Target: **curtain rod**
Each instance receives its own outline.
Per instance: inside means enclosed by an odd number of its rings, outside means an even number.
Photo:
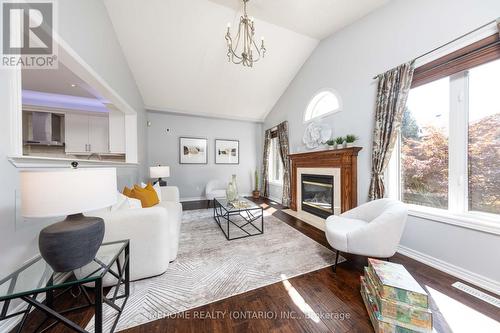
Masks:
[[[424,57],[432,53],[453,43],[463,38],[484,28],[496,22],[500,32],[500,17],[495,20],[490,21],[456,38],[431,50],[420,55],[413,59],[412,61],[415,61]],[[377,79],[381,74],[379,74],[375,76],[374,75],[373,79]]]

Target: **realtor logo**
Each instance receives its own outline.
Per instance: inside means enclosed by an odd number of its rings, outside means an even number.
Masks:
[[[24,2],[23,1],[2,1],[2,56],[1,63],[2,67],[23,66],[23,68],[57,68],[57,57],[54,52],[53,32],[54,28],[54,3],[50,1]]]

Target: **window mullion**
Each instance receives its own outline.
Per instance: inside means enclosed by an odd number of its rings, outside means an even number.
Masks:
[[[468,72],[463,72],[452,76],[450,79],[450,99],[449,140],[448,144],[449,150],[449,193],[448,198],[449,206],[449,210],[454,213],[465,213],[467,205],[467,125],[468,103]]]

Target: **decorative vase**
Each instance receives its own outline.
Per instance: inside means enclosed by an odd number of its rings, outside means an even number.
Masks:
[[[233,202],[237,200],[238,198],[238,190],[237,186],[236,175],[232,175],[232,180],[230,181],[226,190],[226,197],[228,201],[229,202]]]
[[[328,145],[328,150],[332,150],[336,148],[335,147],[334,145]]]
[[[259,199],[260,197],[260,191],[256,190],[255,189],[252,193],[252,197],[255,199]]]

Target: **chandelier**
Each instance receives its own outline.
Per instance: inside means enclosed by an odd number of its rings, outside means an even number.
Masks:
[[[264,38],[262,37],[260,49],[254,39],[255,32],[254,25],[254,19],[248,17],[246,7],[248,0],[243,0],[243,16],[241,16],[238,28],[238,32],[233,42],[230,31],[231,24],[228,23],[226,36],[225,37],[228,48],[227,56],[229,62],[233,62],[235,64],[242,64],[243,66],[252,67],[254,63],[265,56],[266,50],[264,43]]]

